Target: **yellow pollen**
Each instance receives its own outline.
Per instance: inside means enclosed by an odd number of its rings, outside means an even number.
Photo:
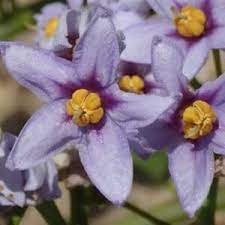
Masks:
[[[50,38],[54,36],[58,27],[59,23],[59,18],[55,17],[54,17],[50,19],[49,19],[45,27],[44,28],[44,33],[46,38]]]
[[[197,8],[190,5],[186,5],[188,6],[183,7],[180,12],[176,13],[175,14],[174,18],[174,22],[178,32],[181,36],[188,37],[198,37],[202,35],[204,33],[206,24],[207,18],[204,12],[201,10]]]
[[[71,99],[67,101],[66,108],[67,114],[73,117],[73,119],[74,123],[81,127],[84,127],[90,124],[97,124],[102,119],[104,115],[104,111],[102,107],[101,99],[97,93],[89,92],[88,90],[84,89],[80,89],[76,91],[73,94]]]
[[[140,76],[136,75],[131,76],[127,75],[121,77],[118,84],[119,84],[120,89],[126,92],[129,92],[138,94],[142,94],[145,86],[143,79]]]
[[[183,112],[182,116],[183,128],[184,136],[186,139],[190,139],[195,140],[203,136],[207,135],[211,132],[213,128],[213,124],[214,124],[217,118],[215,113],[210,105],[204,101],[198,100],[197,100],[190,106],[186,108]]]

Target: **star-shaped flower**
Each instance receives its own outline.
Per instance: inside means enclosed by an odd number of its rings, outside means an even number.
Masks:
[[[161,150],[166,148],[168,153],[169,165],[169,170],[172,178],[176,186],[177,192],[183,209],[192,217],[203,203],[207,195],[214,176],[214,153],[225,155],[225,142],[224,135],[225,125],[224,108],[225,98],[224,88],[225,82],[225,74],[214,81],[205,83],[200,89],[194,92],[189,89],[187,79],[182,73],[182,69],[184,57],[182,52],[169,38],[157,38],[153,39],[152,58],[152,71],[155,79],[163,85],[170,93],[180,97],[167,113],[148,127],[139,129],[139,134],[142,139],[136,139],[136,143],[147,152],[151,153],[153,149]]]
[[[211,49],[225,49],[225,18],[224,9],[225,5],[224,1],[216,0],[147,0],[153,8],[161,17],[155,17],[129,28],[124,31],[126,38],[126,48],[122,55],[122,59],[134,62],[145,63],[151,63],[151,46],[152,40],[155,35],[164,36],[169,38],[178,45],[179,45],[185,55],[183,69],[183,73],[189,80],[197,74],[204,64]]]
[[[20,134],[7,163],[10,168],[25,169],[35,166],[64,149],[67,144],[74,144],[79,151],[81,161],[87,173],[92,181],[97,187],[108,199],[117,204],[121,204],[128,196],[132,181],[132,160],[127,137],[128,132],[147,125],[153,122],[170,107],[175,100],[168,96],[128,94],[120,91],[117,85],[117,69],[120,59],[120,42],[111,18],[107,15],[101,15],[93,20],[75,48],[75,54],[72,62],[59,58],[52,53],[20,45],[8,43],[2,43],[2,56],[6,66],[12,75],[18,82],[32,91],[48,103],[32,116],[23,129]]]

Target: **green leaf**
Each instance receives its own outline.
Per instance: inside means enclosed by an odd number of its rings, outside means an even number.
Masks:
[[[85,201],[86,203],[86,191],[85,187],[81,186],[78,186],[71,190],[70,189],[71,199],[70,197],[71,203],[71,219],[70,224],[73,225],[87,225],[88,223],[87,213],[86,209],[85,205],[86,207]]]
[[[63,218],[58,209],[54,201],[45,201],[45,202],[35,207],[42,216],[44,218],[48,225],[66,225],[66,223]]]

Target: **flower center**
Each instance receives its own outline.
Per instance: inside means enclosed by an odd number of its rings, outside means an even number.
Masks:
[[[174,22],[178,32],[181,36],[188,37],[198,37],[202,35],[204,33],[206,24],[207,18],[204,12],[201,10],[197,8],[190,5],[188,5],[184,7],[178,12],[176,12],[176,8],[174,14],[175,14],[174,18]]]
[[[56,32],[57,28],[59,24],[59,18],[55,17],[54,17],[50,19],[49,19],[45,27],[44,28],[44,33],[46,38],[50,38],[54,36]]]
[[[119,84],[120,89],[126,92],[129,92],[138,94],[142,94],[145,86],[144,81],[140,76],[136,75],[128,76],[130,75],[126,75],[121,77],[118,84]]]
[[[213,128],[213,124],[214,124],[217,118],[215,113],[210,105],[204,101],[198,100],[197,100],[190,106],[185,109],[182,114],[183,129],[184,135],[185,138],[195,140],[203,136],[207,135],[211,132]]]
[[[79,126],[84,127],[90,124],[97,124],[102,119],[104,115],[104,111],[102,107],[101,99],[97,93],[89,92],[88,90],[84,89],[80,89],[76,91],[73,94],[71,99],[67,101],[66,108],[68,115],[72,116],[73,118],[73,122]]]

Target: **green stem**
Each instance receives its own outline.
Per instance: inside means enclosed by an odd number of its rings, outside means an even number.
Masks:
[[[15,1],[16,0],[11,0],[12,9],[13,11],[17,9],[17,5]]]
[[[26,211],[26,207],[24,208],[15,207],[12,212],[9,219],[9,223],[7,224],[12,225],[19,225]]]
[[[159,219],[153,216],[149,213],[148,213],[137,207],[133,205],[132,204],[127,202],[128,203],[125,203],[124,207],[140,216],[143,218],[144,218],[150,222],[153,223],[157,225],[170,225],[170,224]]]
[[[5,12],[4,8],[3,4],[4,6],[3,0],[0,0],[0,7],[1,19],[5,16]]]
[[[85,206],[85,191],[84,187],[80,186],[76,187],[70,191],[71,196],[70,201],[71,199],[71,219],[70,224],[73,225],[88,225],[88,220],[86,211]]]
[[[218,77],[221,75],[222,75],[222,66],[220,56],[220,52],[217,48],[216,50],[213,50],[213,55],[215,66],[217,78]]]
[[[215,225],[215,220],[216,204],[217,196],[218,184],[219,180],[218,177],[215,177],[208,196],[205,204],[200,211],[197,221],[193,224],[196,225]]]
[[[35,207],[42,216],[44,218],[48,225],[66,225],[66,223],[63,218],[58,209],[54,201],[47,201],[43,203]]]
[[[195,78],[193,78],[190,83],[191,85],[195,90],[200,88],[202,86],[200,82]]]

